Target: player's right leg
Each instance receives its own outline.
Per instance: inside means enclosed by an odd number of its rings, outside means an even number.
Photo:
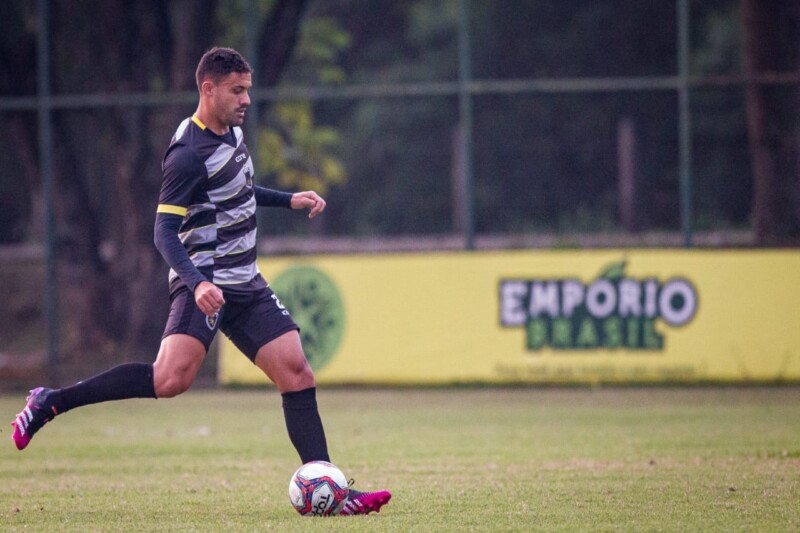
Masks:
[[[188,390],[194,380],[207,351],[205,345],[195,337],[185,334],[172,334],[162,339],[162,343],[156,360],[153,366],[153,379],[156,398],[169,398],[174,397]]]
[[[12,423],[14,429],[12,437],[19,451],[27,447],[35,433],[56,416],[75,408],[96,403],[133,398],[166,398],[173,397],[187,390],[191,385],[206,353],[205,346],[195,338],[181,333],[164,337],[155,364],[131,363],[120,365],[98,375],[62,389],[49,389],[41,387],[32,390],[27,399],[27,404]]]
[[[14,429],[12,437],[19,451],[27,447],[32,437],[48,422],[56,416],[78,407],[108,401],[135,398],[166,398],[175,396],[187,390],[192,383],[218,326],[218,320],[207,319],[197,307],[192,294],[185,288],[173,295],[169,316],[156,363],[130,363],[119,365],[105,372],[62,389],[37,388],[31,391],[25,408],[20,412],[12,423]]]
[[[29,443],[34,434],[45,424],[54,418],[59,413],[56,407],[51,402],[49,397],[53,391],[42,387],[38,387],[30,391],[25,408],[19,413],[11,424],[13,428],[12,439],[19,450],[24,449]]]
[[[107,371],[80,382],[72,386],[59,389],[49,389],[41,387],[32,390],[27,399],[27,404],[11,424],[14,428],[12,437],[18,450],[22,450],[29,444],[31,439],[44,425],[55,417],[77,407],[107,401],[134,398],[155,398],[153,375],[153,365],[144,363],[128,363],[114,367]]]

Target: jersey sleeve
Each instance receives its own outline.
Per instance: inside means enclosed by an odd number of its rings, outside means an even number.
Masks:
[[[291,208],[291,203],[292,193],[284,192],[271,189],[259,186],[255,186],[254,190],[255,192],[256,203],[258,206],[275,207],[282,207]]]
[[[205,167],[190,149],[182,145],[173,145],[165,156],[163,167],[163,178],[154,230],[154,241],[157,248],[167,263],[180,277],[192,292],[198,284],[206,279],[194,265],[178,236],[179,229],[196,190],[207,177]]]
[[[167,213],[157,213],[154,231],[154,241],[155,245],[167,263],[178,275],[186,286],[193,292],[198,284],[203,281],[208,281],[192,262],[186,250],[178,237],[178,232],[183,219],[178,215]]]
[[[164,159],[163,170],[163,178],[157,212],[184,216],[196,190],[207,177],[205,166],[199,158],[185,145],[178,144],[171,146]]]

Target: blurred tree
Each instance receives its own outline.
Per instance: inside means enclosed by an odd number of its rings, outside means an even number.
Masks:
[[[798,137],[800,130],[797,109],[799,89],[795,87],[770,87],[751,82],[746,85],[747,125],[754,180],[753,221],[758,242],[767,246],[800,242],[800,184],[797,179]],[[745,71],[749,77],[782,72],[798,72],[800,65],[800,3],[777,0],[742,0]]]
[[[269,184],[285,190],[303,190],[312,189],[326,196],[330,187],[342,184],[346,178],[341,161],[335,155],[341,139],[338,128],[316,125],[313,102],[305,100],[279,102],[269,108],[266,114],[266,127],[258,131],[259,166],[258,173]],[[317,14],[312,9],[302,26],[294,55],[295,60],[288,66],[282,79],[291,84],[318,86],[341,84],[346,78],[344,71],[338,64],[339,55],[350,45],[349,35],[339,27],[335,19]]]
[[[336,125],[342,137],[340,152],[347,176],[347,183],[331,191],[326,223],[330,232],[369,235],[447,233],[451,231],[451,182],[453,133],[457,120],[457,100],[454,96],[436,97],[399,97],[369,98],[352,101],[319,102],[315,106],[315,116],[323,123]],[[360,0],[340,0],[318,4],[317,9],[323,15],[335,18],[340,26],[350,35],[351,45],[341,53],[341,67],[351,82],[359,84],[387,84],[395,82],[425,82],[453,80],[457,75],[456,29],[458,2],[451,0],[409,0],[372,2],[368,10]]]
[[[139,107],[60,110],[54,114],[58,267],[62,306],[62,348],[72,365],[87,360],[86,353],[126,359],[132,353],[151,353],[157,344],[166,315],[166,268],[152,244],[154,215],[161,179],[161,157],[178,122],[194,110],[195,104],[158,108]],[[132,3],[121,0],[56,1],[52,5],[53,90],[54,94],[182,91],[193,90],[195,65],[203,52],[220,41],[226,30],[218,24],[218,0],[149,0]],[[259,85],[266,88],[278,82],[294,49],[307,0],[273,0],[259,26],[259,62],[254,67]],[[19,139],[23,149],[35,154],[35,122],[22,124]],[[29,55],[21,66],[22,78],[35,75],[35,63]]]
[[[635,163],[641,205],[649,206],[642,216],[641,227],[678,227],[675,95],[662,91],[499,94],[475,98],[475,161],[478,230],[483,232],[612,230],[618,227],[617,128],[623,117],[634,127],[639,154]],[[646,0],[633,3],[622,0],[566,0],[562,2],[521,2],[512,10],[497,2],[474,2],[473,24],[475,77],[483,78],[595,78],[672,75],[676,70],[676,22],[674,2]]]
[[[631,120],[635,127],[638,157],[636,162],[644,229],[679,229],[677,97],[672,90],[618,92],[489,94],[475,96],[474,161],[478,232],[507,232],[614,229],[618,227],[616,188],[616,126],[622,118]],[[621,0],[566,0],[562,2],[471,2],[472,64],[476,80],[632,76],[673,76],[677,70],[677,23],[675,3],[651,0],[632,3]],[[317,117],[340,126],[348,183],[334,194],[328,219],[332,231],[374,234],[451,232],[449,176],[452,168],[452,135],[458,119],[454,98],[375,99],[319,104]],[[767,167],[756,142],[748,151],[747,115],[753,139],[753,91],[746,107],[743,87],[709,87],[692,89],[693,155],[692,205],[694,229],[741,227],[788,210],[780,206],[798,195],[784,186],[782,195],[755,194],[751,164]],[[367,83],[453,80],[457,78],[456,24],[458,2],[425,0],[379,1],[368,11],[356,0],[325,3],[325,10],[351,34],[353,45],[343,54],[342,65],[352,81]],[[691,3],[692,75],[736,75],[743,71],[741,0],[709,0]],[[797,126],[796,87],[755,87],[760,95],[770,95],[764,125],[770,124],[774,156],[782,161],[782,180],[797,179],[791,152]],[[782,62],[779,70],[796,71],[796,5],[778,2],[751,2],[753,9],[767,13],[769,39],[754,39],[770,62]],[[794,223],[783,218],[782,229],[790,232]]]
[[[485,94],[474,97],[477,225],[480,232],[521,232],[539,230],[616,228],[616,127],[622,117],[634,123],[646,228],[678,228],[676,95],[670,90],[629,92]],[[161,179],[160,158],[179,120],[193,112],[194,104],[156,108],[69,108],[55,113],[59,256],[67,319],[64,330],[69,352],[151,350],[167,313],[163,291],[165,267],[152,246],[152,220]],[[383,98],[312,100],[261,106],[263,129],[248,142],[259,147],[261,168],[277,187],[327,189],[330,202],[323,229],[331,233],[372,234],[449,233],[452,229],[453,138],[458,124],[458,102],[454,95],[423,96],[413,94]],[[272,87],[280,80],[311,84],[421,82],[452,82],[458,78],[457,26],[459,1],[449,0],[349,0],[258,0],[256,87]],[[476,80],[630,76],[672,76],[677,69],[675,4],[658,0],[565,0],[561,2],[485,2],[471,1],[472,65]],[[243,46],[246,0],[52,0],[53,91],[59,94],[106,92],[160,92],[194,90],[194,70],[200,54],[212,44]],[[694,90],[695,202],[701,216],[726,224],[747,224],[751,216],[762,244],[784,242],[800,233],[800,193],[797,186],[797,87],[750,85],[746,89]],[[762,73],[797,70],[798,3],[775,0],[708,0],[692,3],[693,73]],[[35,113],[6,112],[8,131],[1,144],[5,175],[0,192],[5,202],[0,217],[8,240],[39,231],[29,222],[41,220]],[[1,35],[0,92],[5,95],[35,95],[36,28],[35,4],[24,0],[0,2]]]
[[[126,358],[130,352],[152,351],[165,315],[164,290],[151,290],[164,284],[164,266],[152,244],[153,215],[160,186],[160,158],[177,123],[193,109],[132,107],[82,110],[65,110],[55,113],[56,214],[58,239],[57,256],[62,305],[62,348],[75,364],[86,351]],[[214,42],[216,0],[152,0],[130,4],[122,0],[93,0],[77,3],[66,0],[52,4],[53,93],[79,93],[169,91],[188,90],[194,87],[194,72],[199,55]]]
[[[255,16],[258,25],[264,24],[261,47],[257,47],[258,63],[255,75],[256,89],[273,87],[279,78],[283,84],[316,85],[336,84],[345,81],[344,71],[337,64],[339,52],[349,46],[349,37],[332,18],[320,15],[314,7],[320,3],[280,4],[270,0],[240,0],[228,0],[220,3],[218,11],[223,30],[221,39],[235,48],[245,50],[245,25],[242,21]],[[258,131],[246,131],[247,141],[256,163],[257,181],[261,185],[289,190],[313,189],[324,195],[345,179],[342,165],[336,154],[340,139],[337,129],[315,123],[313,102],[306,100],[260,102],[249,111],[259,125]],[[317,219],[313,225],[296,225],[295,219],[273,210],[259,210],[259,225],[268,229],[268,234],[324,230],[328,216]],[[302,25],[283,24],[283,19],[295,17],[301,7],[304,13]],[[271,44],[263,42],[265,34],[272,35]],[[291,62],[287,53],[287,43],[291,43]]]
[[[740,86],[694,89],[691,93],[692,109],[693,149],[692,208],[694,215],[693,228],[701,229],[735,227],[746,228],[750,226],[752,203],[752,176],[748,170],[750,166],[750,156],[747,148],[747,137],[743,91]],[[693,75],[736,75],[742,72],[742,26],[739,0],[711,0],[693,4],[692,16],[695,21],[691,37],[692,50],[691,71]]]
[[[0,243],[24,241],[31,237],[35,238],[43,235],[44,206],[38,170],[36,143],[36,112],[7,112],[2,115],[6,130],[14,133],[14,137],[4,137],[0,142],[0,166],[10,178],[0,181],[0,198],[2,202],[0,210]],[[36,11],[32,2],[0,2],[0,19],[2,26],[0,33],[0,55],[4,58],[0,64],[0,96],[33,96],[36,92]]]
[[[615,224],[616,158],[616,126],[621,116],[634,116],[640,136],[646,203],[657,206],[647,212],[649,225],[677,225],[676,99],[664,91],[648,93],[538,95],[524,94],[497,94],[475,97],[474,160],[478,232],[521,232],[544,228],[596,228]],[[334,230],[368,234],[445,233],[452,231],[453,138],[458,124],[457,99],[452,95],[385,99],[366,99],[349,104],[329,105],[319,116],[341,126],[348,182],[331,201]],[[563,2],[471,2],[472,62],[475,79],[599,76],[671,75],[676,71],[674,4],[651,0],[632,4],[619,0],[570,0]],[[343,55],[343,66],[351,80],[368,83],[453,81],[458,77],[457,27],[459,2],[423,0],[374,3],[375,9],[364,10],[359,2],[344,0],[328,4],[327,10],[352,36],[353,44]]]

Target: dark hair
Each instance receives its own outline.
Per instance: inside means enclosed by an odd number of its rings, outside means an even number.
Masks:
[[[230,48],[214,47],[206,52],[201,58],[196,71],[196,79],[198,90],[201,90],[202,82],[209,77],[216,85],[224,77],[233,72],[240,73],[252,73],[252,68],[239,52]]]

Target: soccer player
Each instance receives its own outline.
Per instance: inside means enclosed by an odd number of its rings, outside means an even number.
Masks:
[[[309,219],[321,214],[327,203],[314,191],[285,193],[254,185],[254,170],[241,130],[250,98],[252,68],[237,51],[226,48],[213,48],[203,55],[195,72],[200,99],[195,115],[182,121],[173,137],[163,160],[163,179],[154,228],[155,245],[170,267],[169,280],[171,308],[155,363],[127,363],[63,389],[36,388],[32,390],[25,407],[12,423],[14,443],[22,451],[46,422],[74,408],[95,403],[132,398],[170,398],[188,390],[217,330],[221,330],[280,390],[288,434],[303,463],[315,460],[330,461],[323,427],[318,411],[314,376],[303,351],[297,325],[261,275],[256,264],[256,206],[309,209]],[[342,515],[363,514],[378,510],[392,498],[388,490],[368,493],[352,490]]]

